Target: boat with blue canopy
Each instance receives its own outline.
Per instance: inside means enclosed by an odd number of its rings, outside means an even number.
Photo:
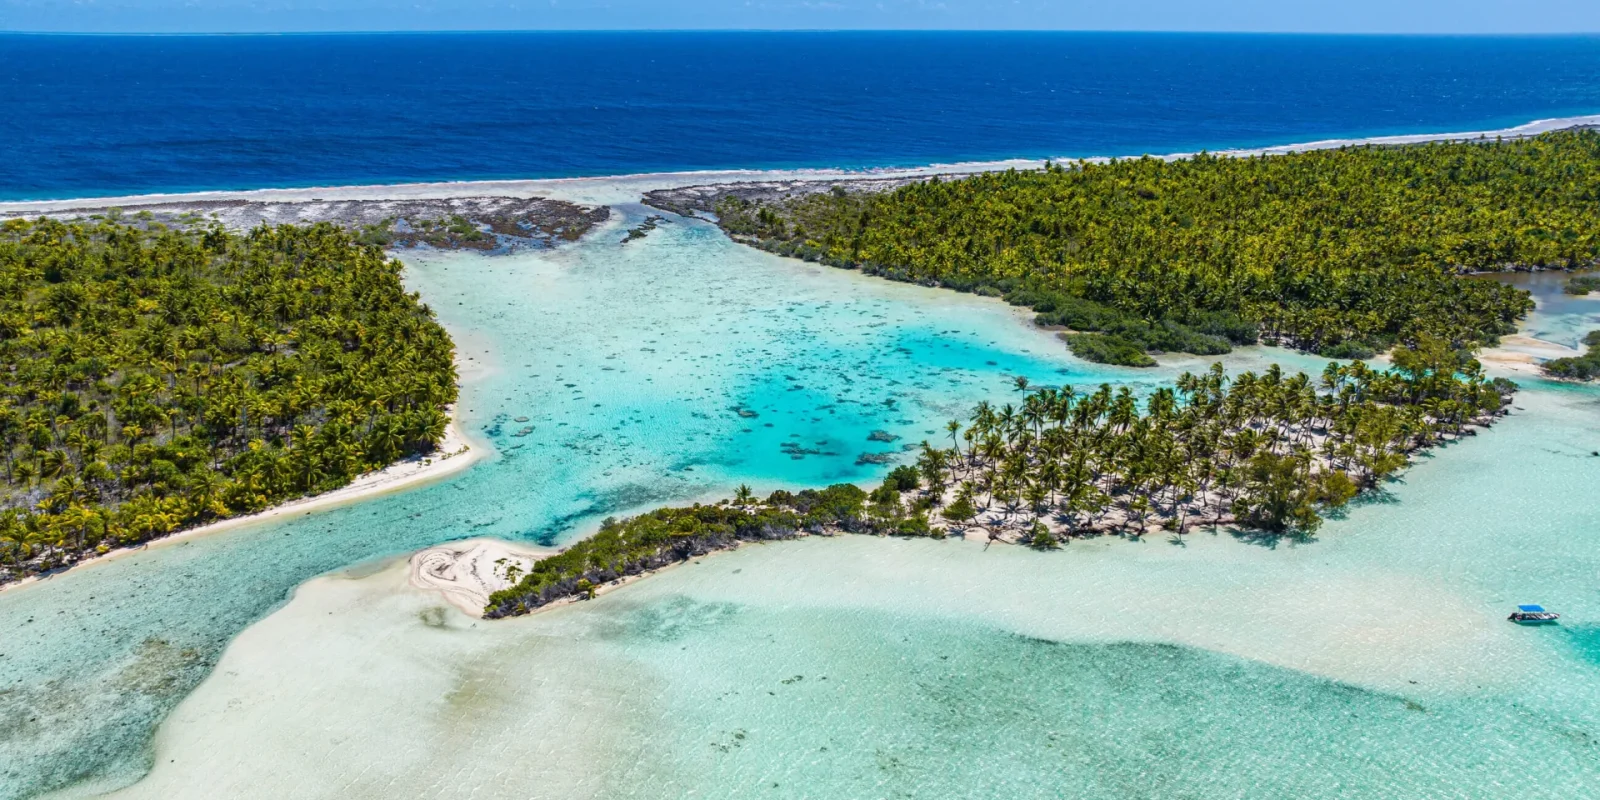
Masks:
[[[1510,615],[1507,619],[1520,624],[1541,624],[1552,623],[1559,619],[1559,614],[1548,611],[1539,605],[1526,604],[1517,606],[1517,610]]]

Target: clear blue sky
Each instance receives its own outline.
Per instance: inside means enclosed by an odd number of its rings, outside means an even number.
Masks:
[[[0,31],[151,32],[604,29],[1006,29],[1432,33],[1563,33],[1600,31],[1600,0],[0,0]]]

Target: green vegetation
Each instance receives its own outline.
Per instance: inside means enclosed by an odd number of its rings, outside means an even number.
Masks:
[[[405,246],[423,244],[442,249],[494,249],[499,243],[494,235],[482,229],[477,223],[460,215],[451,215],[441,219],[405,219],[402,224],[394,222],[388,233],[388,242]]]
[[[421,216],[389,217],[378,223],[357,226],[353,228],[357,243],[385,248],[395,247],[406,248],[424,245],[438,249],[453,250],[464,249],[486,251],[499,248],[501,243],[491,230],[486,230],[479,222],[458,214],[453,214],[440,218],[430,218]],[[504,225],[506,221],[492,217],[494,224]],[[530,231],[516,230],[517,234],[526,236]]]
[[[866,493],[852,484],[839,484],[820,491],[776,492],[764,503],[756,504],[747,491],[741,492],[742,504],[695,505],[689,508],[665,508],[624,520],[606,519],[597,534],[576,543],[560,554],[539,560],[515,586],[492,594],[484,616],[494,618],[525,613],[554,601],[578,595],[590,595],[594,586],[734,546],[739,542],[794,538],[800,531],[821,532],[828,529],[866,530],[869,523],[865,507]]]
[[[1584,295],[1593,292],[1600,292],[1600,275],[1583,275],[1570,278],[1564,288],[1565,294],[1578,295]]]
[[[1589,333],[1582,342],[1588,347],[1583,355],[1546,361],[1542,366],[1545,373],[1554,377],[1573,380],[1589,380],[1600,379],[1600,329]]]
[[[1392,372],[1331,362],[1319,378],[1283,375],[1278,367],[1228,378],[1219,364],[1203,375],[1186,374],[1140,403],[1127,388],[1079,394],[1071,387],[1039,389],[1016,406],[978,405],[967,428],[950,422],[951,448],[941,449],[924,442],[918,464],[896,467],[870,495],[849,484],[798,493],[776,492],[759,504],[743,485],[731,504],[662,509],[623,521],[608,519],[596,535],[536,564],[515,586],[493,594],[484,613],[488,618],[519,614],[560,599],[592,595],[592,587],[745,542],[787,539],[803,533],[850,532],[939,538],[980,525],[991,539],[1050,550],[1081,536],[1114,533],[1140,537],[1153,528],[1183,535],[1192,523],[1229,524],[1270,535],[1310,535],[1324,515],[1408,464],[1410,452],[1465,433],[1469,424],[1486,425],[1503,412],[1514,383],[1484,379],[1479,363],[1442,340],[1424,335],[1416,348],[1396,348]]]
[[[1494,282],[1459,279],[1462,273],[1528,265],[1575,268],[1596,263],[1600,248],[1600,132],[1571,131],[1514,141],[1353,148],[1248,158],[1135,159],[923,182],[879,194],[836,191],[761,203],[728,196],[715,208],[722,225],[732,236],[772,251],[897,279],[993,295],[1035,309],[1040,323],[1096,335],[1069,336],[1068,343],[1084,357],[1116,363],[1149,364],[1139,351],[1225,352],[1232,345],[1264,340],[1339,358],[1367,357],[1428,334],[1467,349],[1492,342],[1532,307],[1527,293]]]
[[[369,470],[433,449],[447,427],[447,406],[457,398],[452,343],[426,307],[400,284],[400,265],[331,224],[257,229],[243,236],[218,228],[170,230],[159,225],[75,224],[41,220],[0,223],[0,442],[6,479],[0,498],[0,581],[71,562],[84,555],[157,537],[179,528],[258,509],[297,495],[330,490]]]
[[[1112,334],[1097,334],[1075,333],[1062,335],[1074,354],[1089,361],[1126,366],[1141,367],[1155,366],[1157,362],[1148,354],[1144,343]]]
[[[976,523],[988,527],[991,538],[1039,544],[1113,530],[1140,536],[1154,523],[1182,534],[1193,519],[1277,533],[1307,534],[1317,530],[1323,509],[1338,507],[1407,463],[1409,452],[1463,432],[1468,423],[1486,424],[1502,411],[1514,385],[1502,379],[1485,380],[1479,363],[1441,340],[1425,336],[1416,348],[1396,348],[1393,371],[1375,371],[1359,361],[1346,366],[1332,362],[1315,381],[1303,373],[1286,377],[1276,365],[1260,375],[1247,371],[1230,380],[1216,364],[1206,375],[1181,375],[1173,387],[1157,389],[1141,407],[1131,391],[1104,386],[1084,396],[1067,387],[1037,390],[1018,406],[979,404],[961,441],[943,450],[925,445],[919,464],[927,499],[945,507],[941,516],[958,530]],[[1038,535],[1040,520],[1049,522],[1048,536]]]

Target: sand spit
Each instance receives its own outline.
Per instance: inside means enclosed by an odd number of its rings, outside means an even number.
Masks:
[[[538,560],[556,553],[554,549],[527,548],[497,539],[474,539],[447,543],[419,551],[411,556],[408,563],[409,583],[416,588],[437,592],[450,604],[475,617],[481,616],[491,594],[509,587]]]
[[[1477,357],[1484,365],[1513,373],[1535,377],[1543,377],[1542,363],[1552,359],[1581,356],[1583,351],[1521,333],[1503,336],[1497,347],[1480,352]]]

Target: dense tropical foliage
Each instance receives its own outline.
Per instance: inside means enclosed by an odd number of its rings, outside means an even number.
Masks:
[[[1416,346],[1395,349],[1392,370],[1376,370],[1361,362],[1328,364],[1319,377],[1284,374],[1278,366],[1228,377],[1219,363],[1203,375],[1182,374],[1172,387],[1158,388],[1141,405],[1129,389],[1104,386],[1082,395],[1069,386],[1034,391],[1017,406],[980,404],[963,432],[959,422],[950,422],[951,448],[925,446],[918,466],[925,504],[955,528],[981,523],[992,537],[1046,544],[1071,536],[1117,531],[1140,535],[1154,525],[1182,534],[1196,520],[1276,533],[1309,534],[1319,527],[1323,510],[1339,506],[1408,463],[1408,453],[1464,433],[1471,424],[1486,425],[1504,410],[1515,385],[1503,379],[1487,380],[1478,361],[1430,336]]]
[[[1469,349],[1509,332],[1532,305],[1527,293],[1494,282],[1459,279],[1462,273],[1527,265],[1570,268],[1593,264],[1600,255],[1600,132],[1572,131],[1513,141],[1439,143],[1400,147],[1361,147],[1256,157],[1141,158],[926,181],[883,193],[836,191],[757,203],[729,194],[715,208],[729,234],[766,249],[893,278],[995,295],[1036,310],[1039,322],[1089,334],[1069,337],[1069,344],[1084,357],[1117,363],[1148,364],[1147,352],[1172,351],[1212,354],[1262,338],[1334,357],[1365,357],[1428,334]]]
[[[838,484],[823,490],[808,490],[797,493],[776,492],[764,503],[756,503],[743,486],[737,504],[696,505],[688,508],[664,508],[620,521],[608,518],[594,536],[578,541],[562,553],[537,561],[514,586],[492,594],[484,615],[491,618],[521,614],[560,599],[588,594],[601,584],[733,546],[739,542],[793,538],[802,530],[821,532],[829,529],[862,530],[865,492],[852,484]]]
[[[1051,549],[1074,537],[1111,533],[1140,537],[1155,528],[1182,536],[1193,524],[1230,525],[1271,535],[1310,535],[1325,514],[1409,463],[1409,453],[1489,423],[1504,411],[1515,386],[1503,379],[1486,380],[1479,363],[1439,338],[1423,336],[1417,348],[1396,348],[1392,370],[1376,370],[1361,362],[1329,364],[1319,378],[1285,374],[1275,365],[1261,374],[1226,375],[1220,364],[1201,375],[1186,374],[1141,401],[1127,388],[1102,387],[1082,395],[1069,386],[1040,388],[1015,405],[978,404],[968,424],[949,422],[950,448],[924,443],[916,466],[897,466],[871,494],[845,483],[821,491],[775,492],[762,503],[745,487],[722,504],[658,510],[622,521],[608,518],[596,535],[536,564],[512,586],[493,595],[484,613],[491,618],[519,614],[565,598],[590,596],[603,584],[745,542],[784,539],[807,533],[851,532],[940,538],[978,526],[990,539]]]
[[[217,227],[180,230],[107,221],[71,223],[45,220],[0,222],[0,444],[6,480],[0,500],[0,579],[69,562],[83,555],[160,536],[181,527],[260,509],[286,498],[335,488],[364,472],[432,449],[446,431],[448,405],[457,398],[452,343],[426,307],[400,284],[400,264],[333,225],[262,227],[240,236]]]

